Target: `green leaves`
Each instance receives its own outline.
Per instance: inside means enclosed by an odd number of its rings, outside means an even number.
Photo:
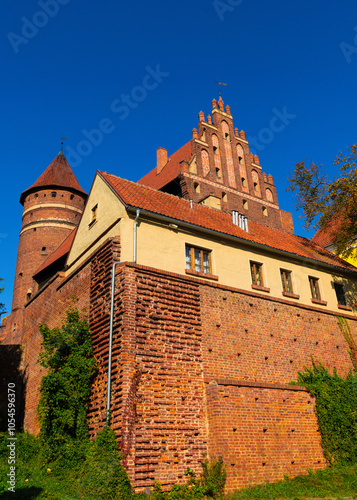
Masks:
[[[316,410],[321,436],[322,445],[327,460],[331,463],[347,464],[356,463],[357,457],[357,376],[350,372],[345,379],[337,375],[336,369],[332,375],[321,363],[317,363],[312,359],[313,369],[305,367],[303,372],[298,372],[298,383],[305,386],[308,390],[316,399]]]
[[[42,379],[40,389],[41,394],[38,409],[38,413],[41,430],[40,437],[43,442],[46,456],[52,460],[59,458],[64,462],[73,463],[83,456],[87,445],[89,441],[86,417],[87,405],[91,390],[91,381],[96,372],[96,361],[93,354],[90,330],[87,321],[81,317],[77,309],[71,309],[67,312],[65,322],[61,328],[50,329],[45,325],[41,325],[40,329],[43,339],[42,345],[44,350],[39,356],[39,363],[47,370],[47,374]]]
[[[357,155],[357,143],[348,149],[348,154],[344,155],[340,152],[332,164],[340,168],[340,175],[331,181],[321,167],[312,162],[308,167],[304,162],[297,163],[294,173],[288,178],[289,184],[287,191],[295,192],[296,209],[302,209],[305,222],[305,228],[325,228],[331,233],[333,242],[337,253],[347,257],[353,253],[352,245],[357,237],[357,171],[356,167]]]

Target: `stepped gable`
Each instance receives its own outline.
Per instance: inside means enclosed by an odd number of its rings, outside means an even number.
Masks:
[[[80,185],[66,159],[64,155],[61,151],[47,168],[36,181],[36,182],[22,193],[20,199],[20,203],[23,205],[26,196],[32,192],[41,188],[63,188],[83,194],[87,195]]]
[[[157,166],[138,181],[138,183],[156,189],[161,189],[179,176],[181,172],[181,168],[180,164],[182,161],[189,162],[192,156],[192,149],[191,140],[183,146],[169,157],[165,166],[158,172]]]
[[[69,235],[52,254],[48,256],[48,257],[43,263],[36,271],[33,276],[34,278],[51,265],[58,261],[59,259],[63,258],[68,254],[70,250],[75,236],[77,231],[76,227]]]
[[[271,228],[249,220],[249,232],[245,231],[233,223],[231,215],[216,209],[194,203],[191,210],[189,201],[115,176],[105,172],[98,171],[98,175],[102,178],[117,195],[127,208],[132,207],[144,210],[180,221],[235,237],[260,246],[268,247],[304,258],[356,272],[356,268],[308,239]]]

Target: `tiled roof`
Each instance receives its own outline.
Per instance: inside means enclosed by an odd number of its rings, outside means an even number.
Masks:
[[[41,266],[37,269],[33,276],[35,276],[42,272],[45,269],[58,260],[62,257],[66,256],[70,250],[76,233],[78,228],[74,229],[60,245],[52,254],[48,256]]]
[[[137,182],[146,186],[151,187],[155,189],[160,189],[176,178],[177,178],[181,171],[180,166],[180,162],[184,160],[188,163],[192,155],[192,151],[191,140],[183,146],[169,157],[168,161],[158,175],[156,167],[149,172]]]
[[[191,210],[189,201],[130,181],[125,180],[104,172],[97,172],[112,189],[127,207],[134,207],[165,216],[197,226],[216,231],[245,240],[306,258],[347,269],[356,271],[355,267],[349,264],[308,239],[267,227],[263,225],[249,221],[249,233],[233,224],[231,215],[199,204],[194,204]]]
[[[87,194],[81,187],[75,176],[64,155],[60,153],[52,162],[36,181],[36,182],[21,194],[20,201],[23,204],[25,198],[28,193],[38,188],[45,187],[50,187],[69,188],[85,195]]]
[[[319,229],[311,239],[315,243],[323,247],[327,247],[328,245],[332,244],[333,238],[334,233],[339,230],[341,223],[341,219],[336,217],[326,224],[323,228]]]

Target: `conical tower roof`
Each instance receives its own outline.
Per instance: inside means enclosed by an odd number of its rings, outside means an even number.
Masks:
[[[81,194],[86,197],[87,193],[82,189],[63,153],[61,149],[61,151],[33,185],[31,186],[22,193],[20,199],[20,203],[23,205],[26,196],[32,192],[41,188],[64,188]]]

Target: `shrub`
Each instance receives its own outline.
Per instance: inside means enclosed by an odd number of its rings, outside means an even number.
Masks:
[[[39,363],[48,370],[46,375],[42,378],[40,389],[41,393],[38,409],[40,428],[40,438],[42,442],[44,454],[47,460],[57,461],[63,465],[74,466],[84,457],[89,441],[87,419],[86,421],[87,405],[91,390],[91,382],[96,370],[96,361],[93,355],[91,336],[87,321],[80,317],[78,310],[70,309],[66,314],[66,319],[62,327],[50,330],[47,325],[41,325],[40,330],[43,337],[42,345],[44,350],[39,356]]]
[[[84,462],[82,485],[84,493],[83,498],[124,499],[129,500],[133,498],[133,493],[129,478],[125,469],[121,462],[121,457],[115,435],[113,430],[106,426],[103,430],[98,433],[96,438],[89,446],[85,463]]]
[[[357,376],[350,372],[345,379],[338,376],[335,369],[332,375],[328,371],[321,363],[317,363],[312,359],[313,369],[304,368],[304,372],[298,372],[298,383],[305,386],[311,395],[315,396],[316,400],[316,410],[321,437],[322,446],[326,457],[329,463],[351,464],[357,462]]]

